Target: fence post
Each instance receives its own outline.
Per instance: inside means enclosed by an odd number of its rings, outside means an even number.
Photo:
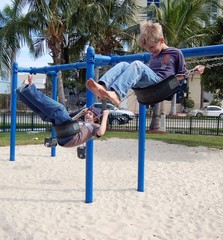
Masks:
[[[161,114],[161,119],[160,130],[165,132],[166,130],[166,115],[165,114]]]
[[[34,112],[32,112],[31,115],[31,128],[33,132],[34,130]]]
[[[190,121],[190,125],[189,132],[191,135],[192,131],[192,117],[190,117],[189,119]]]
[[[6,130],[6,113],[3,113],[3,132],[7,131]]]
[[[135,124],[136,129],[134,130],[138,131],[138,124],[139,118],[139,114],[137,114],[136,117],[136,126]]]
[[[218,117],[217,126],[217,137],[219,134],[219,130],[220,120],[220,116]]]

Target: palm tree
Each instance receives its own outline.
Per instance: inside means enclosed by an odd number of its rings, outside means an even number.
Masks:
[[[90,42],[95,48],[96,53],[107,55],[106,54],[122,53],[121,54],[125,53],[124,45],[132,41],[136,33],[130,34],[128,31],[128,27],[133,25],[137,25],[136,19],[136,15],[138,8],[134,0],[125,0],[121,1],[115,0],[111,0],[109,1],[104,1],[104,6],[106,13],[96,20],[98,20],[96,26],[98,27],[91,26],[90,30],[92,34],[90,40]],[[102,106],[105,110],[107,107],[106,101],[102,101],[103,105]],[[105,71],[109,68],[105,66],[104,71]],[[99,77],[99,71],[95,75]],[[99,70],[98,67],[96,70]]]
[[[128,33],[126,30],[129,25],[135,24],[136,20],[136,14],[137,6],[134,0],[97,0],[93,2],[89,0],[90,1],[81,1],[81,4],[79,4],[71,19],[69,30],[70,28],[71,32],[69,34],[69,38],[73,43],[69,44],[69,49],[71,53],[75,53],[75,49],[80,49],[80,45],[83,48],[86,43],[94,46],[96,53],[101,54],[109,54],[117,52],[123,51],[124,42],[128,41],[133,39],[133,35]],[[75,41],[72,41],[75,35],[76,37]],[[76,52],[76,53],[80,54],[80,51]],[[73,28],[70,26],[75,26]]]
[[[33,34],[33,39],[35,39],[33,48],[30,49],[34,56],[37,58],[45,54],[46,50],[44,48],[45,44],[49,50],[53,60],[53,64],[61,64],[62,47],[65,43],[65,34],[67,30],[68,23],[76,2],[75,0],[68,0],[64,1],[60,0],[52,0],[48,1],[40,0],[20,0],[28,6],[28,12],[26,16],[39,30]],[[61,74],[59,71],[58,78],[58,93],[59,101],[65,105],[65,100],[63,84]]]
[[[84,47],[88,41],[95,46],[97,53],[111,53],[114,48],[121,47],[120,43],[123,39],[124,31],[120,30],[120,27],[125,25],[132,16],[133,12],[134,0],[126,0],[121,4],[117,4],[121,1],[109,0],[97,0],[93,2],[91,1],[71,0],[67,1],[55,0],[48,1],[40,0],[24,0],[29,6],[29,12],[27,15],[33,23],[35,22],[39,29],[35,46],[34,53],[37,58],[44,53],[43,44],[43,40],[46,41],[47,47],[50,49],[54,64],[61,64],[62,60],[62,57],[65,57],[63,63],[67,63],[75,58],[80,55],[80,52]],[[59,74],[58,89],[58,94],[60,102],[65,103],[63,84],[61,76]],[[67,37],[68,41],[65,41]]]
[[[91,36],[90,40],[91,44],[95,46],[96,52],[103,54],[119,53],[124,51],[124,44],[127,42],[132,41],[134,36],[133,34],[129,34],[127,30],[129,26],[137,24],[136,15],[138,8],[134,0],[125,0],[121,1],[113,0],[108,1],[104,1],[104,7],[107,13],[103,16],[99,16],[96,28],[91,25]]]
[[[13,0],[11,8],[8,4],[0,13],[0,51],[2,60],[5,65],[10,69],[11,69],[12,62],[16,60],[16,56],[19,52],[22,47],[26,44],[31,47],[32,47],[31,29],[35,31],[35,25],[29,22],[27,18],[23,14],[22,12],[24,8],[24,3],[19,0]]]
[[[147,10],[150,18],[156,21],[160,22],[163,27],[165,39],[168,39],[167,44],[179,48],[200,46],[203,42],[207,35],[212,33],[211,28],[203,27],[205,23],[209,22],[210,18],[211,11],[207,11],[213,6],[217,6],[218,1],[200,0],[181,0],[177,1],[173,0],[165,0],[161,2],[160,8],[157,8],[155,4],[151,4]],[[175,105],[171,107],[174,113],[176,107],[176,102],[174,99],[171,103]],[[151,125],[157,126],[157,124],[152,123]],[[156,117],[159,114],[155,113]]]
[[[101,54],[124,53],[124,44],[129,41],[132,41],[134,34],[130,33],[130,35],[127,30],[128,26],[136,23],[136,14],[137,6],[134,0],[125,0],[121,1],[115,0],[98,0],[93,2],[91,1],[85,1],[80,4],[75,12],[72,17],[71,26],[76,26],[76,41],[72,41],[74,42],[69,45],[69,52],[73,53],[80,54],[80,51],[76,51],[83,48],[86,43],[93,45],[97,54]],[[95,81],[99,76],[98,67],[96,68],[95,75]],[[70,39],[72,39],[74,32],[74,28],[70,34]],[[105,66],[104,70],[108,69]],[[72,56],[69,58],[72,59]]]

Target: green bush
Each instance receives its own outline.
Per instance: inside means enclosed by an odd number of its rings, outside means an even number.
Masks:
[[[181,101],[181,105],[185,107],[184,108],[192,109],[194,106],[194,101],[192,99],[188,98],[182,98]]]
[[[210,103],[210,105],[213,105],[221,107],[221,103],[220,100],[216,99],[212,100]]]

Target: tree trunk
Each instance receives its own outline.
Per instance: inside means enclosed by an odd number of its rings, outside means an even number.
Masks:
[[[48,42],[48,46],[50,50],[51,49],[53,61],[54,66],[55,65],[60,65],[61,63],[61,59],[62,51],[61,46],[62,40],[59,40],[64,38],[58,36],[56,37],[54,36],[53,38],[52,36]],[[61,71],[58,71],[58,98],[59,102],[63,104],[66,108],[66,102],[65,98],[63,82],[62,78],[62,74]]]
[[[58,98],[60,103],[62,103],[66,108],[66,101],[64,91],[64,87],[63,85],[62,74],[60,70],[58,73]]]
[[[204,90],[202,85],[201,84],[201,89],[200,102],[200,108],[203,108],[204,98]]]
[[[162,104],[159,103],[155,104],[155,105],[153,109],[153,113],[152,118],[150,125],[150,130],[153,131],[158,131],[160,128],[160,105]]]

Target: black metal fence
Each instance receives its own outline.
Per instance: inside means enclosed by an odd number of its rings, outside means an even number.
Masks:
[[[38,131],[42,132],[46,131],[50,131],[51,127],[51,124],[42,121],[39,116],[32,112],[18,112],[16,118],[16,131],[20,132],[29,131]],[[11,121],[11,114],[9,113],[0,113],[0,132],[8,132],[10,131]]]
[[[195,134],[223,136],[223,118],[218,117],[214,118],[202,117],[204,118],[190,117],[175,117],[165,116],[161,118],[161,125],[164,130],[169,133]],[[50,123],[43,122],[37,115],[31,112],[17,112],[16,127],[17,131],[50,131],[51,127]],[[122,124],[118,125],[113,124],[109,124],[107,130],[120,131],[127,131],[131,132],[138,131],[139,125],[139,117],[137,114],[134,119]],[[11,117],[10,113],[0,113],[0,132],[10,132]],[[146,129],[148,132],[151,121],[151,117],[147,115],[146,124]]]
[[[223,118],[217,117],[199,117],[201,118],[193,117],[177,117],[163,116],[160,120],[160,125],[162,126],[162,130],[163,130],[169,133],[195,134],[206,135],[212,135],[223,136]],[[109,125],[109,126],[108,130],[125,131],[138,131],[139,123],[139,117],[140,116],[136,115],[136,118],[130,121],[126,124],[120,125]],[[146,121],[146,131],[149,131],[151,120],[152,120],[150,116],[147,116]]]
[[[174,133],[194,134],[207,135],[212,135],[223,136],[223,118],[217,117],[199,117],[201,118],[195,117],[167,117],[166,120],[166,126],[167,132]]]

